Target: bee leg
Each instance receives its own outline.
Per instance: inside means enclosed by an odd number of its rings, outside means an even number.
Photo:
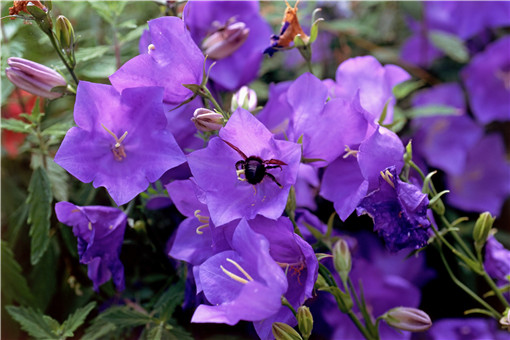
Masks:
[[[272,180],[281,188],[283,188],[283,187],[276,179],[272,174],[268,173],[267,173],[264,175],[268,177]]]

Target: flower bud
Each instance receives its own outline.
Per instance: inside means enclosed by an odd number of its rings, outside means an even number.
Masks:
[[[314,289],[321,290],[319,289],[324,288],[328,287],[328,285],[326,281],[322,275],[320,274],[319,274],[316,281],[314,285]]]
[[[32,15],[39,26],[46,34],[51,34],[52,26],[53,26],[52,21],[48,13],[48,9],[45,7],[36,3],[29,1],[26,7],[26,11]]]
[[[347,280],[349,273],[351,269],[352,261],[350,252],[349,247],[347,243],[344,239],[339,239],[335,244],[333,250],[333,260],[336,271],[338,272],[342,280],[345,281]]]
[[[296,331],[290,326],[284,323],[278,322],[274,322],[272,325],[272,333],[276,340],[303,340],[302,338],[297,331]]]
[[[195,110],[193,117],[191,119],[195,125],[198,130],[204,132],[208,132],[220,130],[223,126],[224,121],[223,117],[220,113],[204,108],[200,108]]]
[[[56,21],[56,35],[61,47],[67,51],[70,51],[74,49],[75,35],[73,27],[70,21],[64,16],[60,14]]]
[[[205,54],[211,59],[222,59],[227,57],[234,53],[247,39],[250,31],[243,22],[237,22],[221,28],[203,40],[202,44],[202,48]]]
[[[298,309],[297,314],[298,327],[300,332],[305,339],[307,339],[310,337],[313,327],[313,317],[308,307],[304,306],[300,306]]]
[[[231,112],[235,111],[239,107],[240,107],[251,112],[255,110],[257,106],[257,96],[254,90],[251,89],[246,86],[244,86],[233,95],[231,103]]]
[[[390,310],[383,315],[382,318],[388,325],[394,328],[407,331],[416,332],[426,331],[428,329],[432,326],[431,320],[427,313],[419,309],[408,307],[397,307]]]
[[[51,92],[52,88],[57,87],[67,86],[66,80],[57,72],[45,66],[26,59],[10,57],[7,62],[9,67],[5,69],[7,77],[13,84],[22,89],[35,95],[50,99],[54,99],[62,96],[63,92]]]
[[[503,329],[507,329],[510,333],[510,308],[506,308],[506,309],[503,314],[503,316],[499,321],[499,322]]]
[[[480,215],[475,224],[473,231],[473,238],[475,243],[475,247],[477,250],[481,250],[483,246],[486,242],[493,224],[495,219],[489,212],[485,212]]]

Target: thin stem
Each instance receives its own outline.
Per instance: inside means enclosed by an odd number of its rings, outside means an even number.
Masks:
[[[209,100],[211,101],[217,111],[221,113],[225,120],[228,120],[229,118],[229,117],[223,110],[216,100],[214,98],[211,93],[207,88],[206,86],[203,86],[201,87],[205,95],[205,98],[203,99]]]
[[[500,290],[495,283],[489,276],[485,270],[484,271],[482,275],[486,282],[487,282],[498,298],[502,303],[505,307],[510,307],[510,303],[506,300]]]
[[[462,239],[456,232],[451,233],[457,242],[463,249],[467,256],[471,257],[475,262],[477,259],[466,244]],[[452,227],[450,223],[443,214],[441,217],[442,222],[446,225],[449,230],[453,228]]]
[[[77,86],[78,82],[79,84],[79,81],[75,74],[73,69],[68,63],[65,57],[60,49],[57,45],[55,38],[53,35],[53,32],[47,34],[54,48],[67,69],[72,77]]]
[[[456,278],[446,260],[443,252],[440,245],[438,249],[443,263],[448,272],[449,275],[454,283],[458,286],[474,299],[487,309],[491,313],[494,318],[498,319],[502,316],[498,312],[476,294],[468,287],[461,282],[461,281]]]
[[[116,63],[116,69],[119,69],[121,66],[121,61],[120,46],[117,34],[116,23],[112,24],[113,36],[114,47]]]
[[[297,317],[297,313],[295,309],[294,308],[284,296],[283,297],[282,295],[281,300],[282,305],[288,307],[291,311],[295,317]]]
[[[419,173],[421,178],[424,179],[425,179],[425,176],[421,169],[411,160],[409,163],[409,165]]]

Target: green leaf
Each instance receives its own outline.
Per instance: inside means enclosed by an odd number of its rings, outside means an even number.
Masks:
[[[35,104],[33,108],[30,116],[30,120],[35,123],[36,122],[38,122],[41,117],[40,107],[39,100],[41,98],[37,97]]]
[[[103,320],[98,317],[94,321],[90,327],[86,331],[84,335],[81,340],[90,340],[103,339],[107,335],[116,331],[117,327],[113,323],[109,322]]]
[[[159,324],[152,327],[148,333],[148,339],[155,340],[162,340],[163,336],[164,326],[164,322],[160,322]]]
[[[52,125],[47,128],[43,130],[41,134],[44,136],[52,136],[58,138],[62,138],[68,131],[73,125],[73,121],[72,120],[68,120],[66,121],[62,121]]]
[[[12,251],[7,243],[2,240],[1,243],[1,266],[2,288],[2,295],[5,300],[13,300],[22,304],[29,305],[33,303],[33,297],[31,293],[26,280],[22,273],[21,267],[16,260]]]
[[[318,18],[312,25],[311,27],[309,41],[310,44],[314,42],[316,39],[318,35],[318,23],[324,20],[323,18]],[[315,14],[315,11],[314,12]]]
[[[406,111],[405,115],[410,118],[422,117],[435,116],[439,116],[458,115],[459,111],[457,108],[449,106],[437,105],[425,105],[427,106],[416,107]]]
[[[62,335],[66,337],[70,337],[74,336],[74,332],[77,328],[83,324],[85,320],[88,315],[96,306],[96,302],[91,302],[84,307],[77,309],[74,313],[70,315],[67,319],[62,325]]]
[[[28,222],[31,226],[29,234],[31,238],[31,264],[36,265],[48,247],[49,241],[49,236],[51,209],[52,196],[49,179],[44,169],[40,167],[33,172],[28,189],[29,193],[27,200],[29,207]]]
[[[46,157],[47,173],[50,183],[53,196],[57,201],[68,201],[69,197],[68,192],[68,184],[69,176],[67,172],[61,167],[54,162],[53,158],[49,157]],[[35,169],[42,166],[42,161],[40,155],[34,154],[31,160],[31,167]]]
[[[441,31],[435,30],[429,32],[429,37],[432,43],[439,49],[452,59],[460,63],[465,63],[469,61],[469,53],[463,41],[455,35]]]
[[[147,324],[152,322],[153,318],[148,314],[138,311],[132,309],[126,306],[120,307],[114,307],[110,308],[101,314],[99,317],[104,320],[112,323],[121,328],[128,327],[133,327]]]
[[[159,313],[159,318],[166,321],[170,319],[176,307],[181,304],[184,298],[184,293],[185,283],[181,280],[171,287],[165,292],[161,296],[155,304],[153,308],[155,310]]]
[[[1,128],[4,129],[15,132],[28,133],[32,129],[32,125],[30,123],[26,123],[20,120],[16,119],[6,119],[2,118],[1,121]]]
[[[101,57],[108,52],[111,48],[110,46],[106,46],[100,45],[101,46],[87,47],[78,49],[75,54],[75,57],[78,63],[82,63],[91,60],[96,59]]]
[[[5,308],[15,321],[16,320],[21,326],[21,328],[34,338],[41,339],[59,339],[52,331],[51,327],[45,319],[41,311],[33,309],[29,307],[28,308],[11,306],[6,306]]]
[[[294,41],[294,46],[297,47],[304,47],[305,45],[305,43],[303,39],[300,34],[299,34],[295,36]]]
[[[409,94],[425,85],[425,82],[422,80],[415,81],[413,80],[409,80],[404,82],[400,83],[393,87],[392,91],[396,99],[402,99],[408,96]]]

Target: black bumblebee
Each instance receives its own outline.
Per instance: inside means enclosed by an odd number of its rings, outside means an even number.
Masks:
[[[253,185],[260,183],[266,176],[276,183],[281,189],[282,186],[276,179],[273,175],[267,172],[268,169],[279,168],[282,170],[281,165],[288,165],[284,162],[276,159],[264,160],[257,156],[252,156],[248,157],[237,147],[227,141],[223,140],[224,142],[237,152],[244,159],[239,161],[235,164],[237,174],[239,179],[244,181],[244,180]],[[243,173],[245,178],[239,177]]]

